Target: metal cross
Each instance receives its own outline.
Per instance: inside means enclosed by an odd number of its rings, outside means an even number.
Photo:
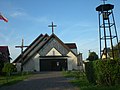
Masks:
[[[21,48],[21,55],[23,52],[23,48],[27,47],[29,46],[24,46],[24,39],[22,39],[22,43],[21,46],[15,46],[15,48]]]
[[[103,2],[104,5],[107,0],[102,0]]]
[[[22,39],[22,41],[21,46],[15,46],[15,48],[21,48],[21,71],[23,71],[23,65],[22,67],[23,61],[23,48],[28,47],[29,46],[24,46],[24,39]]]
[[[52,25],[48,25],[48,27],[52,27],[52,35],[54,32],[54,27],[57,27],[57,25],[54,25],[52,21]]]

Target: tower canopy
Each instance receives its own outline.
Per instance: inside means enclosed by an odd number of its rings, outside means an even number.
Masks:
[[[114,8],[114,5],[108,4],[103,4],[99,6],[96,8],[96,11],[106,11],[110,10]]]

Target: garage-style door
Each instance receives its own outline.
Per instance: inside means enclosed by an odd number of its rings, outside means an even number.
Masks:
[[[40,59],[40,71],[61,71],[64,70],[62,69],[67,70],[67,59]]]

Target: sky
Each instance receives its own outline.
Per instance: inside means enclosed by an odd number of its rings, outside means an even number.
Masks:
[[[87,58],[89,54],[88,53],[89,50],[96,52],[99,56],[99,42],[98,21],[98,12],[96,12],[95,8],[101,4],[103,2],[100,0],[0,0],[0,12],[8,19],[8,23],[4,22],[5,21],[0,20],[0,45],[2,46],[4,45],[9,47],[10,55],[12,59],[12,61],[19,55],[21,50],[17,48],[14,47],[17,45],[21,45],[21,41],[23,37],[24,39],[24,45],[28,45],[42,33],[42,34],[46,34],[51,35],[51,28],[48,27],[53,21],[56,26],[54,33],[65,43],[69,43],[74,42],[76,43],[78,48],[78,52],[83,53],[83,59]],[[106,2],[115,5],[114,12],[115,19],[117,27],[118,37],[120,37],[120,1],[116,0],[109,0]]]

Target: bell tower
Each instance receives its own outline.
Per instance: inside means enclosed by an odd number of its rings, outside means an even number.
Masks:
[[[100,58],[102,58],[102,53],[104,53],[106,60],[108,57],[108,53],[110,48],[111,58],[113,58],[114,60],[115,56],[115,51],[117,50],[118,54],[120,53],[119,49],[117,32],[116,27],[114,16],[113,12],[114,6],[115,5],[110,4],[106,4],[105,1],[107,0],[103,0],[103,4],[102,4],[97,7],[96,6],[96,11],[98,11],[99,23],[99,31],[100,47]],[[118,46],[116,50],[114,48],[115,45],[118,45]]]

